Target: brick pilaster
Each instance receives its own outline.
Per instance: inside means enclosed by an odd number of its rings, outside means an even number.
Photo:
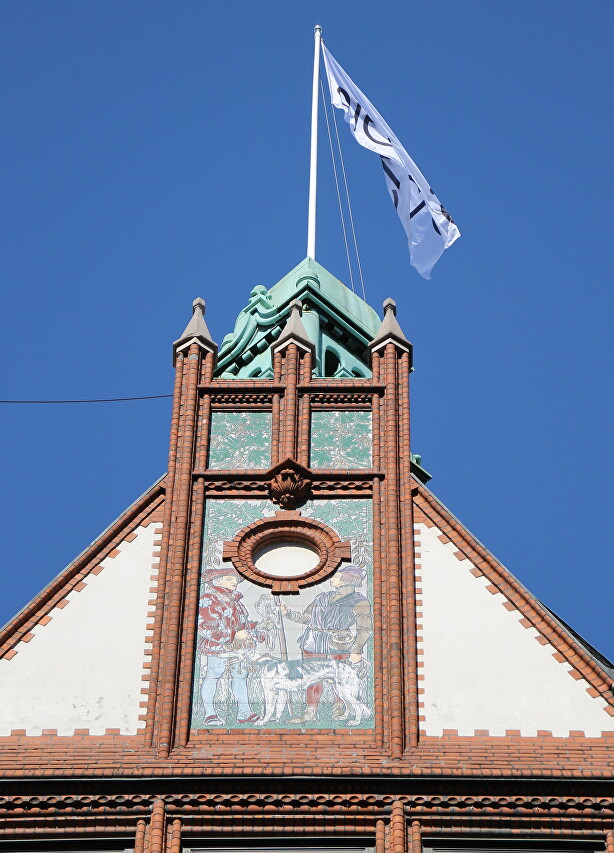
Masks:
[[[181,654],[181,670],[190,674],[193,670],[194,656],[193,627],[196,623],[198,602],[201,546],[205,511],[205,482],[200,478],[193,484],[183,598]],[[195,440],[195,470],[202,470],[206,468],[208,459],[211,415],[211,394],[205,391],[199,401],[198,425]],[[191,713],[191,679],[180,680],[177,687],[176,718],[173,746],[183,747],[188,741]],[[206,356],[201,363],[201,382],[205,388],[209,388],[213,377],[214,359]]]
[[[310,445],[310,400],[309,395],[304,394],[299,397],[298,404],[298,423],[297,446],[297,461],[301,464],[307,467],[309,465]],[[312,352],[299,352],[300,364],[300,381],[303,385],[311,383],[312,365]]]
[[[399,355],[397,369],[399,395],[398,404],[399,454],[399,506],[401,541],[401,599],[403,603],[404,694],[406,727],[405,731],[406,747],[417,747],[419,737],[419,717],[417,677],[416,604],[414,530],[410,438],[410,374],[411,366],[409,353],[401,351]]]
[[[402,648],[403,629],[400,590],[401,585],[399,504],[398,441],[397,419],[398,415],[398,396],[397,351],[394,343],[390,342],[385,345],[383,362],[385,393],[384,400],[383,436],[385,472],[384,495],[385,559],[383,568],[389,580],[387,584],[387,623],[388,627],[385,645],[387,653],[390,726],[390,749],[392,758],[401,759],[404,747],[403,653]]]
[[[410,847],[411,853],[422,853],[422,849],[421,826],[419,821],[415,820],[411,824]]]
[[[134,853],[144,853],[145,843],[145,839],[146,821],[142,819],[137,821],[134,846]]]
[[[152,809],[152,813],[145,853],[163,853],[165,846],[165,810],[164,801],[159,798],[155,800]]]
[[[280,460],[280,449],[282,445],[281,402],[281,394],[275,393],[272,400],[272,435],[271,458],[271,464],[276,465]],[[279,385],[282,378],[282,356],[280,352],[275,352],[273,358],[274,384]]]
[[[385,824],[384,820],[377,820],[376,824],[375,839],[375,853],[386,853],[386,835]]]
[[[297,344],[289,343],[285,352],[285,365],[286,387],[283,410],[284,431],[283,456],[287,458],[296,458],[297,405],[297,392],[299,361]]]
[[[398,800],[393,803],[392,808],[390,826],[390,853],[406,853],[407,845],[407,838],[405,812],[403,802]]]
[[[167,837],[167,847],[168,853],[181,853],[181,820],[175,818],[169,827]]]
[[[159,666],[156,717],[157,738],[156,743],[159,757],[168,757],[173,741],[173,730],[176,706],[178,660],[183,620],[182,603],[184,595],[186,564],[190,539],[190,521],[196,521],[192,516],[192,474],[195,464],[195,454],[198,407],[198,386],[201,375],[212,376],[214,352],[205,352],[197,341],[190,345],[182,370],[181,399],[174,479],[171,493],[167,493],[167,500],[172,503],[170,523],[168,531],[169,541],[165,564],[162,569],[165,577],[165,608],[160,662]],[[210,365],[203,365],[203,361],[210,360]]]

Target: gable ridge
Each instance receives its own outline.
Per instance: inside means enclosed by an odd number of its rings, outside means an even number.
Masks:
[[[601,662],[588,653],[577,637],[569,630],[477,539],[464,526],[426,486],[415,478],[412,490],[415,507],[423,514],[426,527],[436,526],[443,532],[439,538],[444,544],[451,543],[458,549],[453,553],[460,561],[468,559],[475,565],[470,571],[475,577],[484,576],[489,582],[485,589],[493,594],[501,593],[506,600],[503,605],[508,610],[516,610],[521,614],[520,625],[525,628],[534,628],[539,634],[534,638],[542,645],[550,644],[555,650],[553,657],[560,663],[568,663],[572,668],[568,673],[576,680],[584,679],[589,685],[587,691],[592,698],[601,697],[608,705],[604,709],[610,716],[614,716],[614,699],[612,674]],[[420,523],[420,518],[415,518],[415,524]]]
[[[22,642],[27,642],[32,636],[31,631],[36,625],[48,623],[51,618],[49,614],[54,608],[66,606],[61,602],[68,593],[75,590],[80,591],[85,585],[82,579],[97,569],[99,563],[106,558],[116,556],[117,546],[133,533],[136,528],[162,504],[164,498],[166,473],[164,474],[110,525],[74,560],[64,569],[12,619],[0,631],[0,659],[13,657],[17,652],[15,647]],[[91,566],[95,559],[97,565]]]

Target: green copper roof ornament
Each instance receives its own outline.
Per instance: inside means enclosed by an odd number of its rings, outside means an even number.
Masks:
[[[367,348],[380,326],[380,318],[371,307],[313,259],[307,258],[269,289],[260,284],[253,288],[247,305],[238,315],[233,332],[224,338],[220,350],[216,375],[226,378],[273,377],[270,347],[280,336],[290,314],[290,304],[297,299],[303,303],[302,321],[306,334],[315,347],[314,376],[371,377]]]

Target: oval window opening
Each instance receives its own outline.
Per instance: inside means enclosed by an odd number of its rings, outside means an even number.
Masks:
[[[320,561],[320,555],[315,549],[299,541],[289,541],[285,542],[277,542],[262,546],[255,553],[253,559],[254,564],[259,571],[273,577],[285,578],[294,577],[306,574],[314,569]]]

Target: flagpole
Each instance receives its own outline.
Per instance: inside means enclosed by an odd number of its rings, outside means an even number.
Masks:
[[[310,169],[309,196],[307,250],[307,256],[315,260],[316,224],[317,161],[318,112],[318,98],[321,39],[322,28],[318,25],[314,29],[314,58],[312,96],[311,130]]]

